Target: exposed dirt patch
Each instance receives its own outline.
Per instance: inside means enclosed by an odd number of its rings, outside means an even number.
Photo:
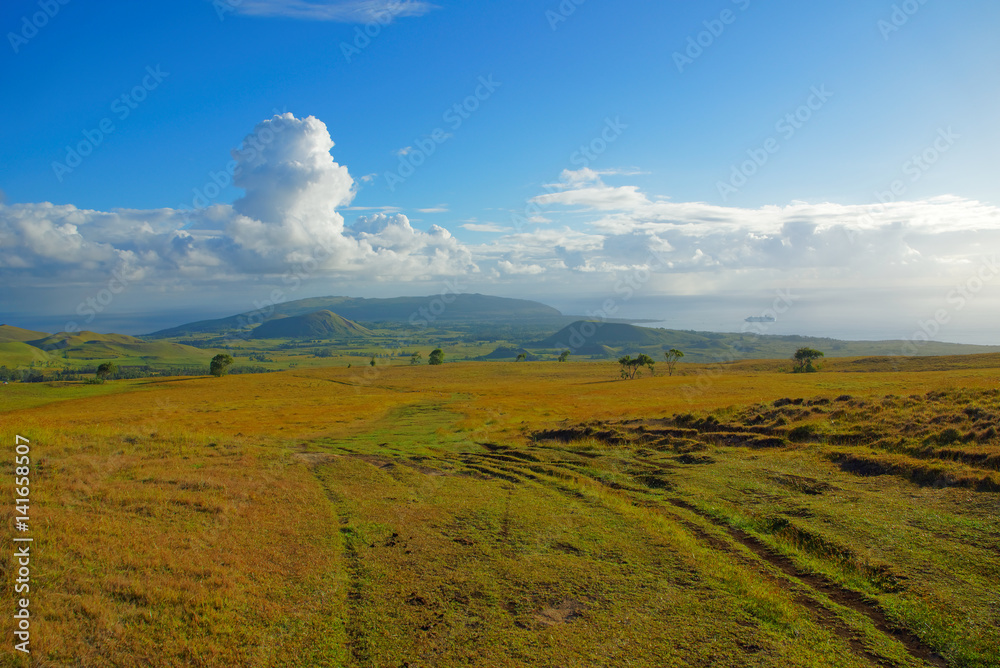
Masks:
[[[302,461],[311,466],[325,464],[341,457],[342,456],[328,453],[314,452],[298,452],[291,455],[297,460]]]
[[[536,612],[534,616],[536,620],[543,625],[550,626],[561,624],[568,623],[582,616],[587,607],[581,602],[571,598],[567,598],[555,604]]]

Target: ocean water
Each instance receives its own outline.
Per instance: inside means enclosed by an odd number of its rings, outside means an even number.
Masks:
[[[788,304],[769,295],[758,298],[708,297],[670,297],[637,299],[620,304],[615,317],[644,320],[643,326],[714,332],[740,332],[749,327],[761,334],[814,336],[850,340],[931,340],[980,345],[1000,345],[1000,299],[981,297],[963,304],[945,299],[915,299],[911,296],[868,293],[856,295],[821,295],[803,296]],[[600,311],[600,301],[589,302],[584,300],[568,300],[555,306],[567,314],[584,315]],[[774,323],[745,323],[745,317],[769,315],[776,318]]]

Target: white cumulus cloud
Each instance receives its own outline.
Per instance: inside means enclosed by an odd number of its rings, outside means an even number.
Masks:
[[[363,216],[349,228],[340,212],[349,208],[357,187],[347,168],[337,163],[330,152],[334,146],[326,125],[314,117],[297,118],[287,112],[261,122],[235,152],[234,184],[245,191],[235,203],[182,211],[173,209],[97,211],[47,203],[0,204],[0,277],[35,282],[69,280],[99,284],[113,272],[126,270],[157,285],[190,285],[192,281],[233,281],[242,276],[281,275],[297,266],[309,266],[315,276],[404,280],[445,276],[478,271],[470,252],[444,228],[414,229],[402,214]]]

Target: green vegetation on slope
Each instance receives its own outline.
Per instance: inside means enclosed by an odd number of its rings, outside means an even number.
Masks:
[[[50,335],[46,332],[42,332],[29,330],[4,324],[0,326],[0,341],[19,341],[24,342],[42,339]]]
[[[250,335],[255,339],[275,339],[282,338],[305,339],[360,338],[373,336],[372,331],[356,323],[328,310],[321,310],[303,315],[272,319],[255,328]]]

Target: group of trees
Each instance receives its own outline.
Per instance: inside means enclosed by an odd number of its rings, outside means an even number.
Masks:
[[[655,376],[655,360],[647,354],[639,354],[636,358],[626,355],[618,360],[621,377],[628,380],[634,379],[639,373],[642,368],[648,368],[651,374]],[[673,375],[676,365],[680,358],[684,357],[684,353],[677,349],[671,349],[664,353],[669,375]]]
[[[5,366],[0,366],[0,382],[41,382],[46,379],[42,372],[28,369],[11,369]]]
[[[646,354],[639,354],[636,358],[626,355],[618,360],[621,377],[628,380],[634,379],[643,367],[648,368],[651,374],[655,375],[654,360]],[[814,372],[818,370],[814,362],[824,356],[823,352],[803,346],[797,350],[792,359],[795,363],[792,372],[799,373]],[[682,351],[673,348],[664,353],[669,375],[673,375],[677,362],[685,356]]]

